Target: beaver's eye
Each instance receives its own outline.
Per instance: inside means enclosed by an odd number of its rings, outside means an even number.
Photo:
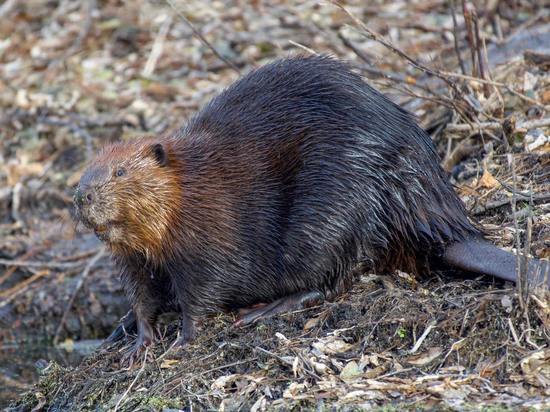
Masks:
[[[121,177],[121,176],[125,175],[126,172],[124,168],[120,167],[118,167],[115,172],[115,176],[117,177]]]

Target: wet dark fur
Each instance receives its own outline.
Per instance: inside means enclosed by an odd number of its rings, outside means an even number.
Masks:
[[[366,262],[375,270],[414,270],[431,254],[439,254],[447,242],[459,241],[480,233],[468,220],[463,206],[445,176],[430,138],[416,123],[411,115],[369,86],[341,62],[326,58],[312,57],[283,60],[264,67],[246,76],[213,100],[178,134],[181,139],[178,156],[185,168],[180,172],[187,195],[182,202],[181,236],[175,247],[179,255],[165,264],[183,303],[191,313],[269,301],[293,292],[305,290],[332,291],[357,263]],[[227,227],[213,228],[203,223],[221,207],[227,209]],[[185,235],[190,229],[196,242],[190,245]]]
[[[420,271],[432,260],[442,257],[446,245],[480,237],[480,231],[470,223],[463,206],[439,165],[440,160],[428,135],[417,125],[413,116],[369,86],[343,63],[326,57],[281,59],[245,76],[214,99],[183,128],[173,135],[144,141],[139,145],[162,144],[168,160],[157,167],[168,167],[179,180],[181,192],[173,202],[174,211],[161,247],[149,256],[128,244],[114,249],[126,288],[135,309],[150,322],[174,299],[185,319],[214,311],[245,307],[303,291],[320,291],[327,297],[339,292],[354,267],[361,263],[378,272],[396,270]]]

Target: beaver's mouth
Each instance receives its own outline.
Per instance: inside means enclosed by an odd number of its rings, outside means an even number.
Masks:
[[[75,206],[73,210],[72,216],[75,221],[81,223],[86,227],[90,229],[95,229],[96,225],[90,220],[88,214],[81,208],[76,205]]]
[[[81,219],[80,220],[85,227],[94,231],[94,233],[101,241],[108,242],[112,240],[112,229],[118,225],[118,222],[114,221],[114,220],[99,224],[91,221],[88,219]]]
[[[117,227],[121,222],[114,220],[112,220],[105,223],[93,225],[92,229],[93,229],[95,234],[100,240],[105,241],[110,241],[112,237],[112,229]]]
[[[75,207],[74,219],[78,221],[85,227],[92,230],[97,237],[102,241],[111,243],[113,240],[113,229],[121,225],[122,221],[114,219],[109,219],[101,214],[96,213],[91,210]]]
[[[102,241],[108,241],[109,239],[109,229],[110,229],[108,225],[102,224],[104,225],[99,225],[93,228],[95,235]]]

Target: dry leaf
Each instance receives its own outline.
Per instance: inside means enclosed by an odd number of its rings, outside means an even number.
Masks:
[[[34,162],[28,162],[23,159],[20,163],[10,163],[4,166],[4,171],[7,176],[8,185],[13,186],[19,182],[22,178],[30,176],[38,176],[42,174],[44,170],[44,166],[42,163]]]
[[[283,398],[291,399],[294,398],[300,393],[306,390],[308,385],[306,383],[302,383],[292,382],[288,387],[288,388],[284,390],[283,394]]]
[[[372,379],[377,377],[385,373],[388,369],[387,365],[381,365],[371,369],[370,369],[364,372],[364,376],[369,379]]]
[[[172,100],[179,95],[178,88],[164,83],[159,83],[155,82],[148,85],[144,90],[145,94],[157,101],[167,101]]]
[[[281,333],[280,332],[276,332],[275,334],[275,338],[276,336],[281,342],[285,342],[285,343],[289,342],[289,339]]]
[[[507,313],[510,313],[512,311],[513,307],[513,303],[509,295],[503,295],[501,299],[501,303],[502,305],[505,309]]]
[[[292,363],[292,368],[294,376],[295,378],[296,376],[297,378],[299,369],[302,369],[302,363],[299,358],[299,357],[295,356],[294,361]]]
[[[229,374],[231,375],[227,375],[221,376],[214,381],[211,385],[212,389],[221,389],[225,388],[228,384],[232,383],[237,379],[241,377],[241,375],[237,374]]]
[[[431,347],[425,352],[410,357],[405,361],[409,364],[417,366],[422,366],[427,364],[431,362],[442,354],[443,349],[439,347]]]
[[[333,336],[313,343],[312,346],[319,351],[328,355],[342,353],[346,352],[352,349],[353,345],[347,343],[340,339]]]
[[[522,360],[520,364],[525,379],[531,384],[535,386],[546,388],[550,388],[550,349],[545,349],[533,353]]]
[[[351,361],[343,368],[340,374],[340,378],[345,382],[349,382],[355,380],[360,377],[362,376],[362,370],[359,366],[356,361]]]
[[[485,168],[482,176],[479,180],[477,187],[486,188],[490,189],[495,187],[499,185],[499,183],[494,177],[488,170],[489,169]]]
[[[62,342],[58,344],[58,347],[70,353],[71,352],[73,352],[74,348],[74,342],[72,339],[68,338]]]
[[[319,317],[315,317],[308,320],[304,325],[303,329],[307,331],[313,328],[319,324],[320,319]]]
[[[258,399],[252,406],[250,410],[250,412],[254,412],[266,410],[267,403],[266,399],[267,398],[263,395],[258,398]]]
[[[164,359],[160,366],[161,369],[169,369],[174,367],[180,364],[182,360],[178,359]]]
[[[309,360],[311,364],[314,368],[317,374],[322,375],[327,374],[330,370],[330,369],[326,364],[319,362],[318,363],[314,357],[313,357],[309,359]]]

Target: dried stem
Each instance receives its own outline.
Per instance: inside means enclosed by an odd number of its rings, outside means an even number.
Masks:
[[[178,9],[172,0],[165,0],[170,6],[178,15],[182,20],[192,31],[195,36],[207,47],[221,60],[236,72],[241,75],[241,73],[238,67],[232,62],[225,57],[209,42],[191,22],[185,15],[185,14]]]
[[[345,12],[362,31],[360,31],[361,34],[370,39],[378,42],[400,57],[406,60],[414,67],[428,74],[436,77],[442,80],[458,93],[460,93],[455,83],[447,77],[443,75],[437,70],[435,70],[419,62],[397,47],[390,41],[385,39],[383,36],[367,27],[365,23],[364,23],[353,14],[345,7],[336,1],[335,0],[331,0],[332,4],[333,4]]]
[[[467,38],[470,47],[472,68],[471,72],[473,77],[477,77],[476,53],[475,52],[475,41],[473,33],[472,13],[471,8],[472,8],[471,4],[464,0],[462,2],[463,10],[463,14],[465,22]]]
[[[58,341],[60,334],[69,312],[73,304],[76,297],[89,273],[90,273],[91,269],[104,254],[105,252],[105,248],[100,248],[96,255],[90,259],[88,263],[84,269],[70,298],[66,306],[65,310],[58,326],[55,333],[53,341],[54,345],[56,345]]]
[[[454,47],[455,51],[462,74],[466,74],[466,70],[464,62],[460,53],[459,46],[459,41],[458,26],[455,9],[456,4],[455,0],[452,0],[451,5],[451,12],[453,23],[453,31]]]

